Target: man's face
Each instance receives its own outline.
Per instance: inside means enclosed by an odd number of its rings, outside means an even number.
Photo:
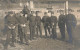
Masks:
[[[68,10],[68,14],[71,14],[73,12],[69,11]]]
[[[36,16],[35,12],[34,14],[33,12],[33,16]]]
[[[39,13],[36,13],[36,16],[39,16]]]
[[[24,16],[22,15],[24,14],[20,13],[21,16]]]
[[[54,16],[53,12],[51,15],[52,16]]]
[[[44,13],[44,16],[48,16],[47,12],[45,15]]]
[[[64,15],[64,12],[61,12],[59,13]]]
[[[10,14],[11,17],[13,17],[13,14]]]
[[[51,17],[51,13],[48,13],[49,17]]]

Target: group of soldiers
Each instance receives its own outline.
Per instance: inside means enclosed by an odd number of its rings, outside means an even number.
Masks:
[[[56,16],[54,16],[54,12],[52,11],[50,11],[51,16],[48,16],[48,13],[50,12],[44,12],[44,16],[42,18],[38,15],[39,13],[39,11],[33,12],[35,11],[32,11],[28,12],[30,11],[24,12],[27,10],[23,11],[22,11],[18,13],[17,13],[10,11],[12,12],[8,12],[8,13],[5,17],[5,24],[7,27],[7,33],[6,31],[7,34],[6,41],[4,46],[5,50],[7,49],[9,44],[13,47],[15,47],[16,35],[15,30],[18,25],[18,36],[20,40],[20,44],[24,44],[29,45],[28,39],[26,35],[27,35],[27,34],[26,30],[27,32],[26,27],[29,25],[30,35],[30,40],[33,40],[35,36],[35,33],[37,37],[40,37],[42,38],[42,22],[43,24],[43,25],[45,33],[45,37],[47,38],[48,37],[48,33],[49,33],[51,38],[56,39],[57,37],[57,31],[56,33],[57,28],[56,30],[57,22],[61,33],[61,39],[64,40],[65,40],[65,26],[66,24],[68,34],[69,36],[69,42],[72,42],[72,29],[74,29],[77,23],[75,16],[73,14],[72,15],[70,10],[69,13],[70,14],[64,15],[64,12],[61,12],[59,16],[59,17],[58,21]],[[11,36],[12,38],[10,41]],[[25,39],[25,44],[24,42]],[[11,40],[11,45],[10,43]],[[40,32],[40,36],[39,35]],[[29,21],[29,24],[28,23]]]

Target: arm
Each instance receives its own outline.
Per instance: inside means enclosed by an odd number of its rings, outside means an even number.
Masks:
[[[76,26],[77,22],[76,18],[73,14],[73,20],[72,18],[73,22],[73,25]]]
[[[8,17],[7,19],[8,15],[6,15],[4,19],[5,23],[5,25],[8,25]]]

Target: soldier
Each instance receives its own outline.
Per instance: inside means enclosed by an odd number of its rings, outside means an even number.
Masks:
[[[36,16],[34,12],[35,11],[31,11],[31,14],[26,18],[29,20],[29,24],[30,32],[30,40],[34,39],[35,32],[36,28],[35,30],[36,23],[35,20]]]
[[[18,33],[17,31],[18,34],[17,35],[19,39],[19,31],[20,33],[19,29],[20,31],[19,21],[18,21],[20,16],[20,13],[16,13],[15,15],[18,22],[17,28]]]
[[[19,15],[18,22],[19,22],[18,25],[19,29],[18,27],[19,31],[20,43],[23,44],[23,40],[24,38],[27,46],[28,44],[28,40],[26,36],[26,32],[27,34],[26,29],[27,21],[27,17],[25,17],[20,11],[20,17]]]
[[[54,12],[51,11],[51,13],[50,24],[52,32],[52,35],[51,35],[53,39],[57,38],[56,28],[57,22],[57,18],[58,17],[54,16]]]
[[[61,11],[59,16],[58,23],[59,28],[61,33],[61,40],[64,40],[65,38],[65,16],[63,11]]]
[[[42,20],[45,32],[45,36],[47,37],[47,29],[50,35],[50,24],[48,20],[49,18],[47,14],[47,12],[45,12],[43,17]]]
[[[42,17],[38,16],[39,11],[36,11],[36,20],[35,18],[36,22],[36,25],[37,29],[36,27],[37,36],[38,38],[38,29],[40,33],[40,37],[42,37],[42,33],[41,24],[41,18]]]
[[[22,11],[23,15],[25,16],[25,15],[30,13],[30,11],[27,5],[24,5],[24,7]]]
[[[17,21],[12,11],[7,13],[10,13],[5,17],[6,23],[5,25],[7,26],[7,36],[4,48],[4,50],[7,50],[8,46],[10,42],[10,38],[12,34],[12,40],[11,38],[12,41],[11,46],[14,47],[15,47],[15,43],[14,45],[15,41],[15,35],[16,37],[15,29],[17,22]]]
[[[76,17],[70,12],[72,12],[70,8],[68,13],[70,13],[66,15],[66,24],[67,30],[69,37],[69,41],[67,42],[72,43],[73,41],[73,36],[72,38],[73,28],[74,30],[77,23]]]

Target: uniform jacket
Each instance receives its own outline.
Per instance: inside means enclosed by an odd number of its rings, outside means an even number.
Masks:
[[[57,17],[55,16],[51,16],[51,23],[54,23],[56,26],[57,21]]]
[[[77,23],[76,17],[72,14],[68,14],[67,16],[66,14],[66,24],[67,26],[71,26],[75,27]]]
[[[16,25],[18,22],[15,16],[11,17],[12,16],[8,15],[5,17],[6,23],[8,25],[12,25],[10,24]]]
[[[31,26],[35,26],[36,24],[36,19],[35,21],[36,16],[30,15],[27,17],[28,22],[29,20],[29,25]]]
[[[65,26],[65,23],[66,19],[65,15],[60,15],[59,18],[58,22],[58,26],[61,27]]]
[[[35,18],[36,22],[36,25],[40,26],[41,24],[41,17],[40,16],[36,16],[36,20]]]
[[[42,21],[44,26],[49,26],[49,19],[48,21],[49,17],[47,16],[43,16]]]
[[[26,24],[27,22],[27,17],[23,16],[19,16],[18,20],[19,24]]]

